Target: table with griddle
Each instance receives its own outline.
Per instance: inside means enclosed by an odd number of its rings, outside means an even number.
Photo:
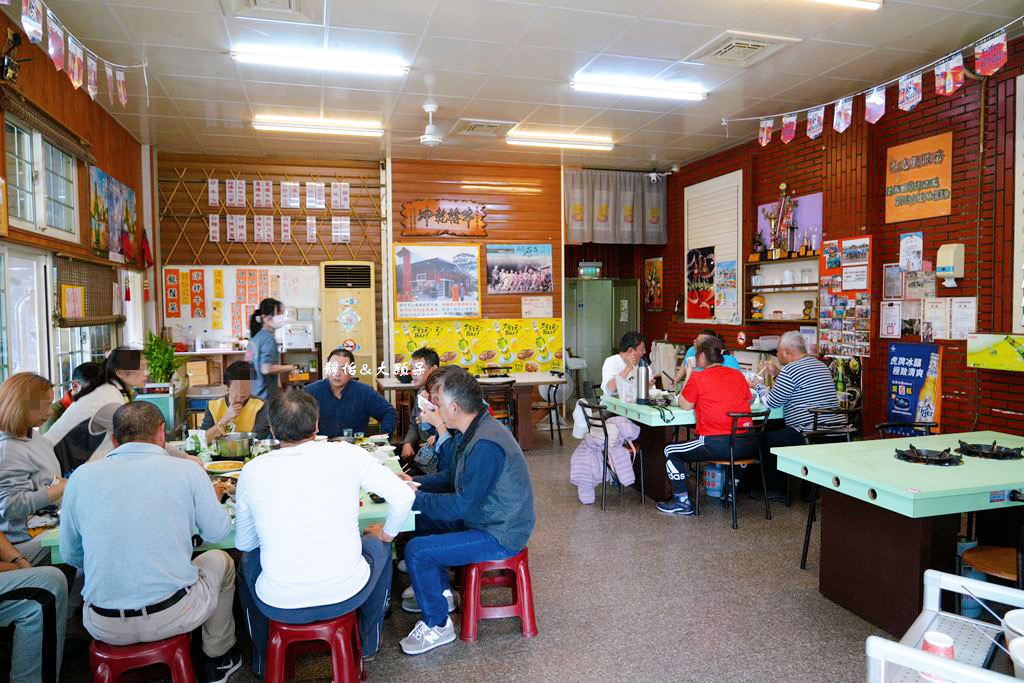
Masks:
[[[671,485],[668,479],[665,466],[664,448],[672,439],[673,428],[682,426],[691,427],[697,424],[694,410],[685,410],[675,405],[664,407],[627,402],[613,396],[601,396],[601,402],[609,412],[615,415],[628,418],[639,424],[641,431],[636,444],[641,448],[644,460],[644,481],[645,493],[657,501],[668,500],[671,496]],[[772,409],[769,419],[783,419],[783,408]],[[751,411],[765,410],[760,404],[752,404]]]
[[[989,431],[817,445],[773,448],[780,471],[816,484],[821,490],[819,589],[823,595],[892,634],[903,634],[922,610],[922,573],[929,568],[954,574],[956,547],[963,512],[985,515],[990,526],[1006,526],[1021,513],[1020,504],[1011,500],[1011,493],[1024,487],[1024,459],[1000,459],[962,455],[960,464],[945,466],[897,459],[897,450],[913,459],[910,445],[925,452],[926,459],[934,459],[947,448],[956,457],[961,442],[1017,449],[1024,446],[1024,437]]]

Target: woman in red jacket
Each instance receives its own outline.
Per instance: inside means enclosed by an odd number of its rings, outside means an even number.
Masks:
[[[687,442],[669,444],[665,449],[667,473],[673,489],[673,499],[657,503],[657,508],[661,513],[677,515],[693,515],[694,509],[688,496],[687,477],[687,463],[714,460],[728,460],[732,419],[728,413],[750,412],[751,394],[746,380],[741,371],[725,366],[722,342],[717,337],[704,336],[696,348],[696,367],[703,371],[696,372],[694,366],[687,366],[684,385],[678,399],[681,408],[695,410],[697,439]],[[757,443],[750,439],[737,440],[736,460],[757,456]],[[740,426],[750,426],[749,418]]]

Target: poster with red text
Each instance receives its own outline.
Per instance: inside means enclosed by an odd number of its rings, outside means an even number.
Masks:
[[[292,241],[291,228],[291,216],[281,216],[281,243],[289,243]]]
[[[189,271],[189,292],[192,318],[206,318],[206,313],[205,271],[201,269],[193,269]]]
[[[164,270],[164,291],[165,313],[165,318],[180,318],[179,300],[180,294],[180,275],[178,270]]]

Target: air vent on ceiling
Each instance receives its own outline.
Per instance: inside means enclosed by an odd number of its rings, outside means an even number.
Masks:
[[[372,271],[369,266],[357,265],[343,265],[325,264],[324,269],[324,289],[370,288],[372,284]]]
[[[249,9],[256,10],[286,12],[294,12],[299,11],[298,4],[298,0],[246,0],[246,4]]]
[[[503,137],[517,123],[508,121],[494,120],[461,118],[454,125],[449,135],[463,135],[481,137],[489,137],[494,138]]]
[[[686,58],[690,61],[746,68],[760,61],[789,44],[800,42],[799,38],[742,32],[729,30],[721,34]]]
[[[323,18],[323,3],[319,3],[314,0],[230,0],[230,6],[235,16],[247,18],[313,22],[321,22]]]

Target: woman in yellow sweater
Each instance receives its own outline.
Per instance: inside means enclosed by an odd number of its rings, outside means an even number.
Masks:
[[[269,438],[270,432],[265,402],[251,395],[252,364],[245,361],[236,361],[228,366],[225,371],[225,380],[228,384],[228,393],[226,397],[209,402],[201,427],[205,430],[207,444],[225,434],[233,432],[252,432],[257,439]]]

